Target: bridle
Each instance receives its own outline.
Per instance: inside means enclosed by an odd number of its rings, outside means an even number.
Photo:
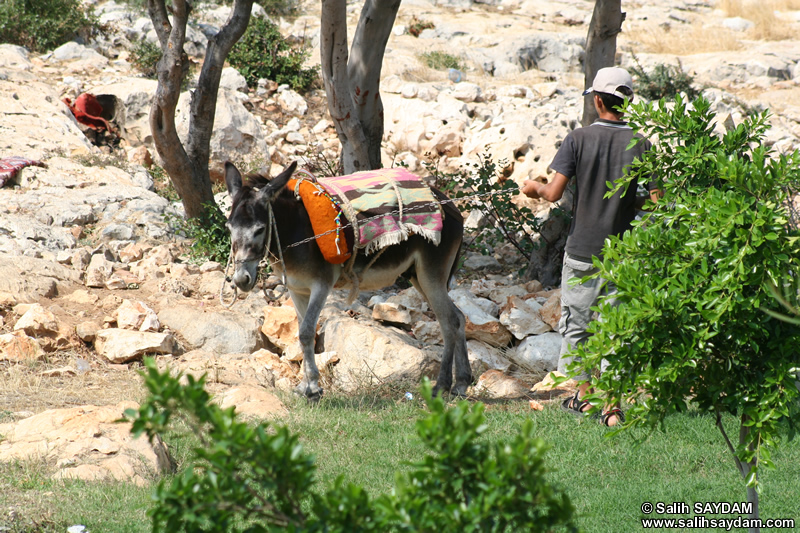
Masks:
[[[274,289],[270,289],[271,295],[262,284],[262,288],[265,298],[269,301],[275,301],[281,299],[287,291],[286,270],[280,239],[271,202],[267,202],[268,221],[267,234],[267,240],[262,257],[267,257],[268,262],[272,263],[268,256],[271,256],[281,264],[281,279],[283,290],[276,295]],[[238,260],[234,260],[233,243],[231,241],[231,249],[225,271],[225,276],[220,291],[220,302],[224,307],[229,308],[237,301],[238,295],[238,290],[235,284],[231,283],[232,279],[229,274],[230,267],[233,263],[235,271],[236,265],[242,264],[250,261],[250,259]],[[233,289],[233,296],[230,303],[225,303],[224,294],[225,284],[230,282]],[[270,252],[273,233],[275,238],[278,251],[277,257]],[[256,275],[260,276],[260,269],[256,268]]]

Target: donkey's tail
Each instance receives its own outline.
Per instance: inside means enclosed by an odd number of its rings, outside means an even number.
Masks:
[[[464,218],[460,211],[456,206],[454,202],[449,199],[443,192],[434,187],[430,187],[432,191],[442,207],[446,225],[449,222],[457,226],[458,230],[459,245],[458,250],[452,262],[448,278],[448,290],[455,285],[455,274],[458,269],[459,263],[463,249],[463,230]]]

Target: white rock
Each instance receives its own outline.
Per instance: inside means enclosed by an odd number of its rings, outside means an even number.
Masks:
[[[458,100],[469,103],[477,101],[481,96],[481,88],[477,84],[469,82],[462,82],[455,85],[453,89],[452,96]]]
[[[59,332],[59,323],[55,315],[38,303],[31,306],[14,325],[14,331],[23,331],[28,335],[35,337],[40,336],[56,334]]]
[[[279,92],[277,96],[277,101],[282,110],[287,114],[298,117],[306,115],[308,111],[308,104],[302,96],[293,90],[288,89]]]
[[[160,324],[156,313],[143,302],[130,300],[125,299],[117,311],[117,325],[119,328],[132,330],[156,332],[160,330]]]
[[[438,370],[438,362],[415,344],[414,340],[394,329],[352,320],[347,316],[329,318],[323,326],[324,340],[324,350],[336,352],[340,360],[331,370],[334,385],[348,393],[373,384],[393,380],[406,380],[417,382],[423,376],[433,376]]]
[[[516,351],[509,351],[507,355],[515,364],[526,370],[540,375],[557,369],[562,342],[562,338],[560,334],[553,332],[528,337],[517,347]]]
[[[95,347],[98,353],[112,363],[123,363],[140,358],[147,354],[173,354],[177,347],[177,342],[171,333],[140,332],[115,328],[111,328],[98,331],[95,341]]]
[[[222,70],[219,88],[222,88],[234,91],[247,91],[247,82],[244,76],[237,70],[231,67],[227,67]]]
[[[514,296],[508,298],[508,302],[500,315],[500,322],[518,339],[523,339],[531,335],[539,335],[552,330],[551,326],[543,321],[539,312],[542,306],[531,300],[524,300],[518,297]]]

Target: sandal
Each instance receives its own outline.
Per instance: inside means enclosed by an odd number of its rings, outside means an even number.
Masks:
[[[590,401],[582,400],[579,396],[579,391],[576,391],[574,395],[564,400],[561,405],[562,409],[578,416],[584,416],[589,409],[583,410],[587,407],[591,407]]]
[[[617,417],[617,425],[625,423],[625,416],[623,411],[619,407],[615,407],[603,413],[600,418],[601,422],[604,426],[609,427],[609,419],[613,416]]]

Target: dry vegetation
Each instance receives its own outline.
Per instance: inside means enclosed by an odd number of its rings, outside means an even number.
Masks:
[[[800,0],[719,0],[716,6],[726,17],[739,17],[749,20],[754,24],[752,28],[744,32],[737,32],[718,25],[708,26],[693,23],[665,25],[655,28],[634,27],[622,35],[623,46],[633,46],[638,51],[650,53],[684,55],[698,53],[738,50],[745,46],[744,42],[749,40],[768,41],[776,41],[796,39],[800,31],[800,22],[791,17],[783,16],[786,12],[800,11]]]

